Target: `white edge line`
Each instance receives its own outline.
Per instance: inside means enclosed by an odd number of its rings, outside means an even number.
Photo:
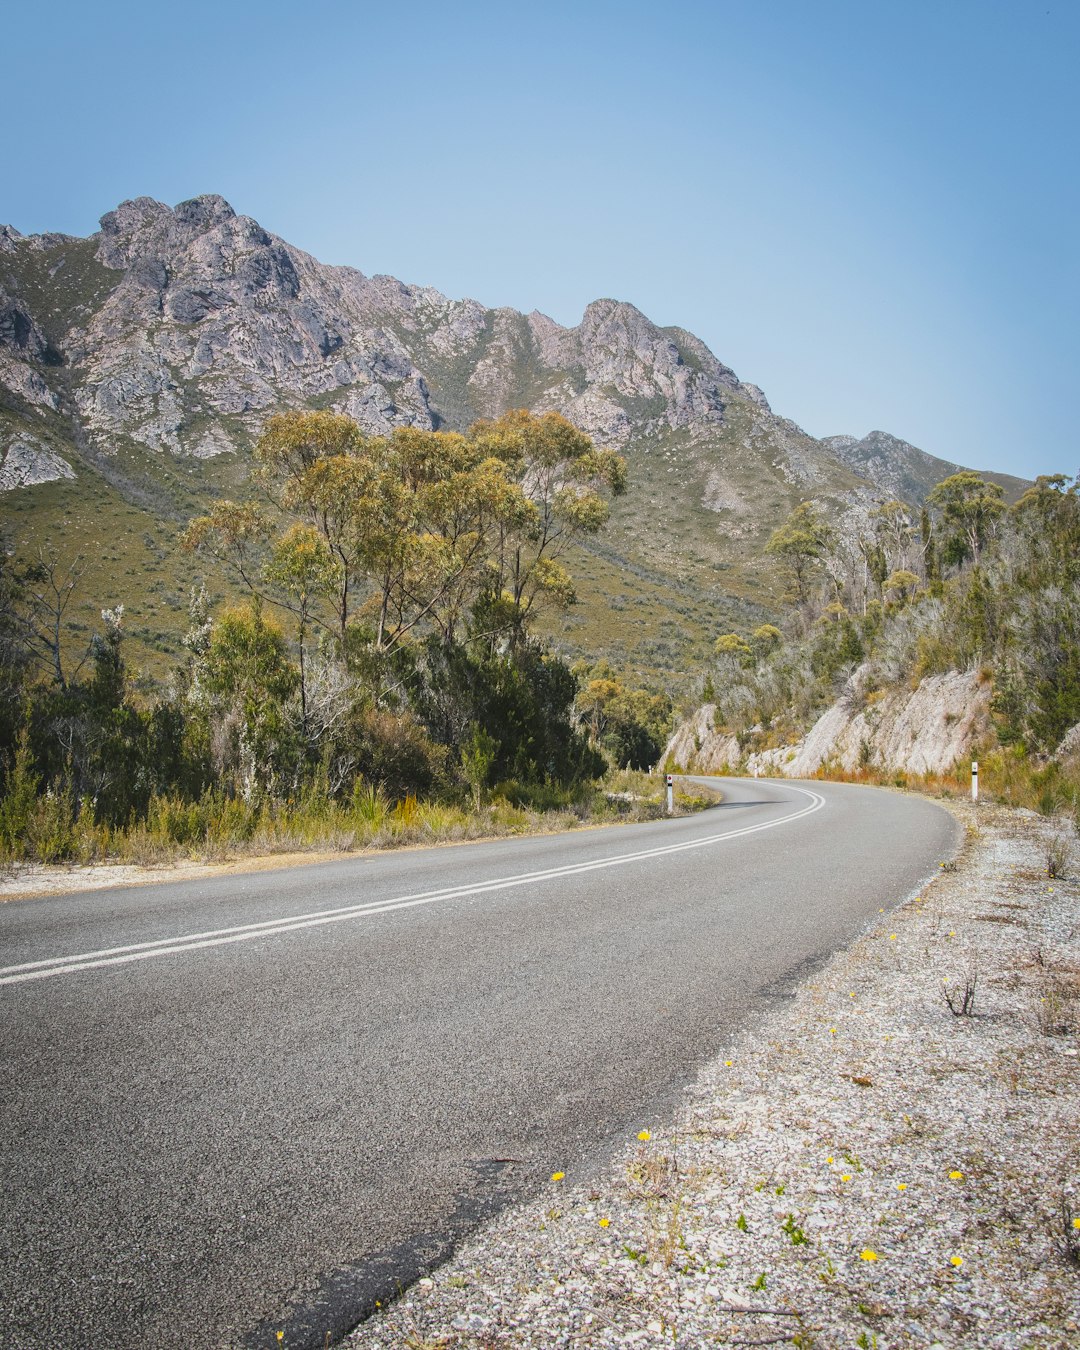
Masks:
[[[126,964],[155,957],[224,945],[418,906],[589,872],[709,846],[794,822],[824,807],[826,798],[811,790],[786,785],[811,799],[810,804],[792,815],[708,837],[605,858],[449,888],[273,920],[62,957],[0,968],[0,985],[20,984],[74,971]]]

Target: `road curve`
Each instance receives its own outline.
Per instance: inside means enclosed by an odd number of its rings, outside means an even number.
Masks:
[[[582,1177],[625,1132],[653,1122],[738,1025],[859,931],[879,909],[903,901],[957,846],[957,827],[948,813],[918,798],[846,785],[722,779],[723,805],[689,819],[360,858],[276,872],[17,902],[0,907],[0,1131],[6,1221],[0,1227],[0,1342],[6,1347],[244,1347],[325,1345],[486,1214],[534,1189],[555,1170]]]

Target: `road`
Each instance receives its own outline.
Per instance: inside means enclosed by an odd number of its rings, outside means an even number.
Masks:
[[[736,1028],[922,882],[958,845],[950,815],[919,798],[843,785],[723,780],[724,804],[694,817],[560,835],[348,859],[278,872],[21,901],[0,906],[0,1108],[4,1217],[0,1230],[0,1345],[21,1347],[274,1347],[323,1347],[489,1213],[533,1191],[558,1169],[574,1181],[601,1164],[613,1142],[657,1121]]]

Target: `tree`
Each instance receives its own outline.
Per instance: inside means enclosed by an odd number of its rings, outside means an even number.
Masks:
[[[319,596],[337,593],[340,585],[340,567],[323,537],[309,525],[294,524],[275,542],[266,569],[266,578],[289,598],[291,610],[296,615],[302,726],[306,738],[308,734],[306,639],[317,612],[316,605]]]
[[[24,573],[0,537],[0,750],[9,751],[14,747],[19,728],[24,724],[23,703],[32,668],[32,660],[26,644],[26,633],[24,620],[26,597]],[[0,784],[5,783],[7,767],[4,755],[0,755]]]
[[[607,732],[602,743],[619,768],[646,769],[658,762],[672,728],[672,705],[669,696],[642,689],[626,689],[609,704]]]
[[[919,585],[919,579],[914,573],[905,569],[897,569],[890,574],[883,584],[882,589],[884,595],[888,598],[901,605],[914,597]]]
[[[185,545],[227,566],[256,602],[289,612],[295,623],[301,729],[309,744],[330,736],[333,781],[344,784],[356,758],[342,745],[343,730],[376,707],[394,713],[410,705],[431,734],[458,759],[470,726],[478,723],[499,745],[495,770],[504,776],[574,778],[596,763],[566,716],[577,687],[561,663],[539,655],[530,636],[529,623],[541,604],[569,605],[575,592],[562,558],[573,544],[602,528],[610,498],[625,486],[625,463],[555,413],[538,416],[520,410],[474,426],[467,435],[403,427],[384,437],[367,437],[347,418],[325,412],[293,412],[270,417],[255,449],[256,478],[271,506],[222,502],[187,527]],[[309,642],[321,629],[314,704],[309,687]],[[335,660],[345,677],[329,672]]]
[[[270,416],[255,447],[256,479],[282,511],[301,518],[322,537],[336,569],[325,576],[327,595],[340,641],[344,644],[355,583],[370,567],[378,524],[373,518],[369,531],[361,527],[368,516],[375,517],[378,500],[379,452],[385,443],[377,438],[365,438],[357,424],[346,416],[324,411],[296,411]]]
[[[20,604],[15,613],[15,620],[24,650],[31,661],[51,677],[60,689],[65,689],[70,679],[77,677],[89,654],[89,647],[84,648],[73,673],[64,667],[65,618],[85,570],[85,559],[79,554],[64,567],[55,551],[41,549],[34,561],[18,569],[17,585]]]
[[[757,658],[761,659],[776,649],[782,643],[782,633],[774,624],[766,623],[761,625],[752,632],[750,642],[753,652]]]
[[[579,681],[563,661],[544,652],[534,640],[510,650],[491,653],[483,643],[447,645],[434,636],[424,644],[421,675],[409,691],[413,707],[430,734],[460,759],[460,748],[469,741],[471,726],[481,726],[497,746],[489,781],[514,780],[521,783],[548,783],[567,786],[602,774],[605,764],[575,725],[572,714]]]
[[[274,530],[256,506],[222,502],[187,528],[184,543],[226,564],[252,594],[291,610],[305,633],[312,624],[333,625],[344,653],[353,618],[365,618],[375,652],[388,653],[420,631],[437,631],[450,643],[468,615],[474,640],[523,642],[531,613],[540,602],[566,606],[574,600],[573,582],[560,559],[572,544],[602,528],[610,497],[625,487],[625,463],[617,454],[602,450],[558,414],[534,415],[521,411],[475,425],[468,435],[401,427],[388,437],[365,437],[348,418],[325,412],[294,412],[271,417],[255,449],[257,480],[279,509],[282,523],[300,521],[305,528],[302,551],[267,571],[263,557]],[[297,576],[296,562],[318,563]],[[315,537],[322,540],[320,557],[312,546]]]
[[[576,707],[578,716],[587,728],[590,739],[595,744],[599,744],[607,730],[611,705],[625,691],[606,662],[600,662],[591,671],[587,665],[581,668],[583,674],[594,674],[577,694]]]
[[[647,768],[658,761],[672,726],[672,705],[669,696],[642,689],[631,689],[620,681],[606,661],[601,661],[590,667],[585,662],[575,667],[575,673],[585,680],[577,695],[576,708],[579,721],[586,726],[593,745],[601,745],[618,767]]]
[[[1003,510],[1003,490],[999,484],[985,481],[972,471],[964,471],[947,478],[935,486],[927,499],[930,506],[938,511],[946,527],[951,531],[946,546],[948,560],[959,563],[970,556],[975,566],[979,566],[982,550],[993,535]]]
[[[466,779],[473,791],[475,808],[478,812],[482,803],[482,791],[489,785],[491,772],[496,762],[498,743],[479,723],[473,723],[468,737],[461,747],[462,768]]]
[[[910,560],[909,555],[915,531],[910,511],[905,502],[893,499],[882,504],[871,513],[871,520],[874,524],[876,538],[884,548],[890,571],[907,570]]]
[[[91,648],[94,664],[93,676],[83,691],[80,744],[77,762],[71,766],[72,788],[77,796],[87,795],[93,799],[96,819],[123,826],[133,813],[142,814],[149,798],[147,725],[137,708],[128,700],[126,668],[122,652],[124,605],[101,611],[104,631],[93,638]]]
[[[589,437],[555,411],[537,416],[519,408],[494,421],[477,421],[468,434],[481,451],[508,465],[531,509],[520,517],[510,516],[510,528],[501,532],[490,590],[507,601],[503,611],[505,630],[518,642],[533,610],[545,602],[562,608],[574,601],[573,582],[560,560],[574,544],[599,532],[608,519],[610,498],[626,491],[626,462],[618,453],[597,448]]]
[[[1012,516],[1026,548],[1029,572],[1045,575],[1054,574],[1060,578],[1077,576],[1080,571],[1080,478],[1068,487],[1065,475],[1039,476],[1012,509]]]
[[[795,508],[787,520],[771,535],[765,552],[778,558],[787,570],[793,598],[800,607],[806,605],[810,597],[810,582],[826,554],[833,537],[833,530],[820,516],[811,502],[804,502]]]

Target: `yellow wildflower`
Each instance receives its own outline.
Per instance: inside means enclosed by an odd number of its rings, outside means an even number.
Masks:
[[[957,1169],[949,1173],[949,1179],[954,1180],[963,1180],[963,1173]]]
[[[1077,1217],[1072,1220],[1072,1226],[1076,1229],[1080,1229],[1080,1217]]]
[[[607,1228],[610,1223],[610,1219],[607,1217],[603,1217],[598,1220],[600,1228]]]
[[[648,1129],[644,1129],[639,1132],[637,1138],[643,1142],[648,1142],[651,1138],[651,1133]]]
[[[851,1180],[851,1174],[842,1174],[840,1178],[841,1182],[847,1182]]]
[[[901,1182],[896,1183],[898,1191],[904,1191],[907,1187],[907,1183]]]
[[[955,1255],[950,1258],[950,1263],[955,1267],[959,1268],[963,1263],[963,1258],[957,1255]]]
[[[556,1182],[563,1180],[566,1174],[562,1171],[557,1171],[552,1174],[551,1181]]]
[[[871,1249],[865,1248],[860,1253],[860,1258],[865,1261],[872,1262],[879,1259],[877,1253]]]

